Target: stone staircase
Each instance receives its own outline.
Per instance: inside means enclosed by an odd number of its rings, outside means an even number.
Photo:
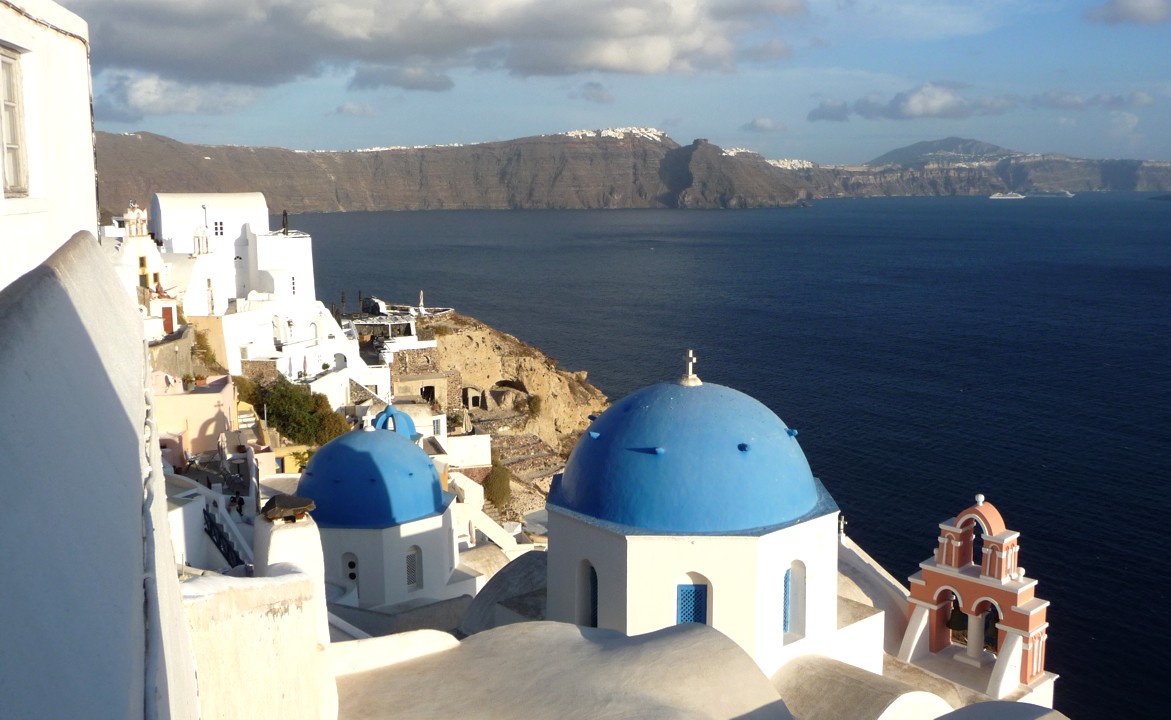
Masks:
[[[500,510],[492,501],[485,499],[482,510],[488,517],[498,524],[502,524],[503,522],[501,512]]]
[[[564,459],[536,435],[527,434],[493,436],[492,443],[493,452],[510,472],[516,481],[532,487],[542,494],[547,496],[552,477],[564,468]]]
[[[252,411],[246,410],[241,410],[238,414],[238,426],[239,430],[252,429],[257,425],[257,417]]]

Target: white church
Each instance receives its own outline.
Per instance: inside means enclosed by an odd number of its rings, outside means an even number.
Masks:
[[[677,717],[700,718],[1063,718],[1051,709],[1055,676],[1045,670],[1046,605],[1019,566],[1020,537],[982,497],[947,520],[925,519],[924,561],[907,586],[881,568],[843,532],[832,496],[813,475],[792,431],[759,401],[686,372],[680,380],[649,386],[614,404],[583,435],[548,499],[548,549],[513,554],[486,582],[469,571],[469,496],[431,461],[406,419],[388,417],[325,444],[302,475],[268,483],[270,504],[239,538],[248,561],[230,571],[182,564],[180,551],[205,536],[173,533],[170,513],[209,498],[185,496],[163,470],[144,323],[107,248],[98,243],[87,23],[50,0],[6,0],[0,4],[0,64],[5,114],[0,234],[9,250],[0,274],[0,454],[4,459],[0,513],[0,685],[5,716],[189,718]],[[155,228],[167,253],[187,259],[184,306],[222,327],[223,343],[242,360],[253,352],[308,359],[337,327],[300,328],[301,315],[273,315],[271,302],[314,305],[312,269],[303,256],[266,259],[267,219],[243,219],[260,204],[246,199],[230,211],[176,199],[177,229]],[[338,615],[347,609],[454,607],[457,600],[467,607],[459,631],[366,632]],[[265,328],[264,350],[235,341],[229,316],[253,314],[244,324]],[[153,217],[169,216],[166,197]]]

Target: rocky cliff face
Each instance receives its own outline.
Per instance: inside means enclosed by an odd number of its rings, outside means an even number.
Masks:
[[[534,434],[563,457],[567,456],[579,436],[589,424],[589,415],[600,413],[608,404],[604,394],[588,382],[586,371],[571,372],[560,369],[555,361],[539,350],[508,334],[465,316],[450,314],[425,319],[420,322],[420,335],[433,333],[437,343],[435,351],[417,351],[419,358],[407,353],[396,354],[396,373],[408,374],[421,371],[450,373],[449,382],[458,383],[459,388],[449,388],[449,397],[460,399],[449,402],[448,410],[463,406],[466,388],[469,394],[480,398],[479,405],[468,410],[473,421],[495,434]]]
[[[343,152],[298,152],[277,148],[189,145],[148,133],[119,135],[97,132],[97,159],[100,207],[116,213],[132,199],[145,203],[154,192],[264,192],[271,212],[328,212],[374,210],[569,208],[755,207],[791,204],[796,195],[764,161],[727,156],[717,147],[700,141],[684,149],[661,132],[616,132],[543,136],[480,145]]]
[[[819,167],[797,170],[779,170],[784,176],[783,181],[807,198],[834,197],[986,195],[998,192],[1075,192],[1124,191],[1157,192],[1171,190],[1171,163],[1117,160],[1085,160],[1055,156],[1026,156],[974,163],[932,163],[920,166],[838,167]]]
[[[1020,153],[962,137],[922,143],[893,151],[864,166],[779,168],[750,152],[728,152],[702,139],[684,147],[655,130],[630,129],[571,133],[476,145],[339,152],[300,152],[277,148],[189,145],[148,133],[118,135],[98,132],[96,147],[100,206],[116,215],[132,199],[145,203],[154,192],[263,192],[273,213],[449,209],[739,208],[787,206],[804,199],[847,196],[982,195],[1008,191],[1171,191],[1171,163],[1124,160],[1092,160]]]

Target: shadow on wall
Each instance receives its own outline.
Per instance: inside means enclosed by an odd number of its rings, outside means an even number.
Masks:
[[[118,708],[118,715],[142,715],[145,677],[154,675],[147,666],[144,608],[144,495],[145,355],[141,321],[91,234],[80,232],[43,264],[0,291],[0,377],[0,406],[8,409],[0,423],[0,454],[5,460],[5,502],[0,513],[0,576],[21,581],[8,586],[0,616],[0,667],[5,667],[5,685],[20,691],[5,698],[5,712],[14,717],[90,715],[95,707]],[[57,680],[63,667],[85,667],[64,689]],[[68,426],[61,423],[62,410],[69,418]]]

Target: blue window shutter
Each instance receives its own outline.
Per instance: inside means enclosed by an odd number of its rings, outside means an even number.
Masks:
[[[677,623],[684,623],[693,622],[707,624],[707,585],[681,584],[678,588],[678,602]]]
[[[783,632],[790,632],[790,617],[791,595],[791,578],[792,572],[790,568],[785,572],[784,579],[783,618]]]

